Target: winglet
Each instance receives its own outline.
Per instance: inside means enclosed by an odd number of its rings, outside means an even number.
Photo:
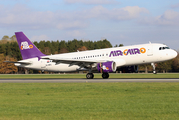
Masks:
[[[41,52],[31,41],[27,38],[23,32],[15,32],[15,33],[19,47],[21,54],[23,59],[27,59],[31,58],[38,57],[39,60],[40,56],[47,56]]]

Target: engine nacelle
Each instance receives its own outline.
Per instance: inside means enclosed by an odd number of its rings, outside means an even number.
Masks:
[[[109,62],[99,63],[97,65],[97,70],[102,73],[104,73],[115,72],[117,67],[116,68],[116,63],[112,61],[107,61]]]

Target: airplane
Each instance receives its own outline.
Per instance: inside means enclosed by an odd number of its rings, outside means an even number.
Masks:
[[[116,71],[117,69],[121,67],[152,63],[151,64],[153,67],[153,73],[156,73],[155,69],[155,65],[154,63],[166,61],[172,59],[176,57],[178,53],[174,50],[163,44],[155,43],[142,44],[136,45],[119,47],[111,48],[100,49],[84,51],[80,51],[69,53],[58,54],[52,55],[46,55],[41,52],[26,36],[23,32],[15,32],[15,33],[19,47],[23,60],[22,60],[15,62],[10,61],[6,61],[4,62],[14,63],[15,65],[16,66],[25,68],[30,69],[45,71],[60,72],[69,72],[80,71],[80,70],[89,72],[85,75],[87,79],[93,79],[94,77],[93,71],[96,70],[101,73],[102,73],[102,78],[105,79],[109,78],[109,73],[117,72]]]

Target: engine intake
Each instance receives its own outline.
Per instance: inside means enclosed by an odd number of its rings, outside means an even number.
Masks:
[[[97,65],[97,70],[102,73],[104,73],[115,72],[117,67],[116,68],[116,63],[112,61],[107,61],[109,62],[99,63]]]

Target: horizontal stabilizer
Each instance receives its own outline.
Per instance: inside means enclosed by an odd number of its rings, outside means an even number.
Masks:
[[[32,62],[26,61],[16,61],[18,62],[12,61],[5,61],[3,62],[12,63],[18,63],[23,65],[27,65],[32,64]]]

